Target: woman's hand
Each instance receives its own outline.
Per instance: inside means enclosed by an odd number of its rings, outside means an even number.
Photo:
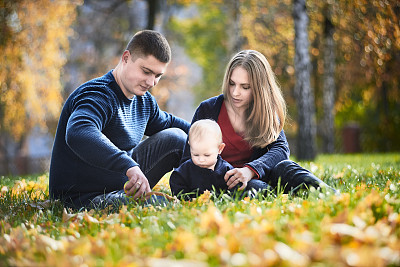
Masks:
[[[238,189],[240,190],[244,190],[247,186],[248,182],[255,176],[255,174],[251,169],[247,167],[242,167],[244,168],[235,168],[230,170],[226,172],[224,178],[228,187],[228,189],[230,189],[234,188],[237,184],[241,182],[242,186]]]
[[[135,200],[136,199],[151,191],[149,183],[147,179],[139,167],[140,166],[134,166],[136,167],[132,167],[127,170],[126,174],[129,180],[124,186],[124,190],[127,196],[133,196]]]

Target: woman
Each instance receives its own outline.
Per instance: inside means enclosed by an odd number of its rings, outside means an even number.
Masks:
[[[286,105],[280,89],[276,82],[274,74],[266,58],[259,52],[252,50],[245,50],[236,54],[229,62],[225,73],[222,88],[222,94],[204,101],[200,104],[195,113],[192,122],[202,119],[213,119],[218,123],[222,131],[223,141],[226,145],[221,157],[232,165],[234,169],[227,171],[224,178],[230,190],[242,182],[240,189],[263,188],[267,189],[271,187],[277,190],[280,183],[280,191],[287,192],[297,192],[300,188],[319,187],[330,187],[310,172],[289,159],[289,147],[283,129],[286,116]],[[182,163],[190,157],[190,147],[186,145]]]

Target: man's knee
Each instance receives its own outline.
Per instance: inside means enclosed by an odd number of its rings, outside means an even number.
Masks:
[[[170,128],[165,130],[164,130],[159,133],[160,135],[161,133],[162,137],[170,141],[168,142],[175,142],[177,146],[183,148],[187,139],[187,134],[182,130],[178,128]]]
[[[169,128],[158,133],[159,135],[159,140],[163,140],[161,141],[163,148],[164,146],[165,151],[168,151],[167,156],[169,160],[172,160],[172,166],[174,167],[178,167],[182,156],[185,145],[187,141],[187,134],[182,130],[178,128]],[[165,160],[167,160],[166,157]]]

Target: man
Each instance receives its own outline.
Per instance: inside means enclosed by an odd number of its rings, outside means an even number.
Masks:
[[[144,29],[133,36],[115,69],[100,77],[84,83],[71,94],[64,105],[59,121],[54,143],[51,160],[49,188],[51,198],[62,200],[66,206],[75,208],[88,207],[102,207],[121,203],[126,204],[128,195],[136,199],[151,191],[163,175],[179,165],[190,124],[184,120],[160,110],[154,98],[148,91],[157,84],[166,69],[171,57],[171,52],[168,42],[160,33]],[[143,135],[150,136],[142,142]]]

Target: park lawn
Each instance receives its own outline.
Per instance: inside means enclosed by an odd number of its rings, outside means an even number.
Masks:
[[[133,203],[114,212],[105,210],[73,212],[65,209],[58,203],[48,203],[48,176],[11,178],[2,177],[0,187],[0,266],[214,266],[400,266],[400,153],[391,154],[357,155],[321,155],[315,161],[300,163],[326,182],[340,190],[340,196],[312,190],[308,196],[294,197],[279,193],[277,197],[257,197],[253,199],[234,200],[225,195],[204,194],[192,202],[176,201],[164,206],[145,206]],[[169,192],[167,174],[156,187],[158,191]]]

